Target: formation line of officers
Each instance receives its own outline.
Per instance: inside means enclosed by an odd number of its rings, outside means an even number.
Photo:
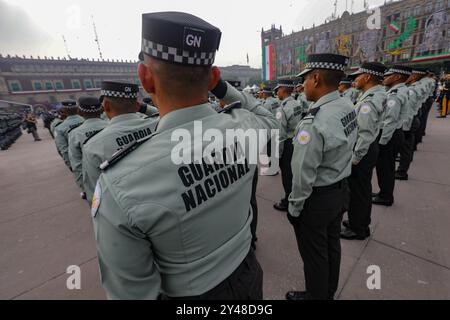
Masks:
[[[142,14],[142,49],[137,72],[143,88],[150,95],[157,110],[143,114],[137,100],[139,89],[137,85],[119,81],[103,81],[100,98],[83,97],[76,101],[63,101],[62,117],[50,123],[57,149],[89,204],[93,221],[102,283],[110,299],[258,300],[263,298],[263,271],[254,253],[257,215],[255,192],[257,180],[257,166],[248,162],[248,154],[243,154],[245,162],[198,162],[175,164],[170,155],[179,142],[172,140],[172,134],[180,129],[190,133],[194,144],[199,143],[205,148],[208,142],[195,140],[194,122],[201,121],[203,130],[214,129],[223,133],[228,129],[280,131],[280,166],[285,194],[275,208],[286,212],[295,233],[299,251],[304,263],[305,291],[287,291],[287,300],[333,299],[338,286],[341,255],[340,239],[363,239],[368,238],[372,203],[390,205],[394,203],[395,157],[400,154],[401,161],[396,177],[405,177],[411,162],[421,120],[426,112],[435,81],[427,71],[400,66],[387,67],[378,63],[364,63],[359,70],[351,75],[359,94],[337,91],[349,62],[348,57],[332,54],[309,55],[305,70],[296,77],[301,83],[281,79],[275,88],[266,87],[261,93],[262,100],[240,91],[221,79],[220,70],[213,65],[220,42],[221,30],[198,17],[183,12],[160,12]],[[376,166],[380,191],[372,197],[371,176]],[[218,110],[208,99],[210,92],[222,102]],[[341,224],[345,211],[349,217],[342,231]],[[264,173],[270,175],[277,173],[271,168]],[[271,97],[275,90],[278,99]]]

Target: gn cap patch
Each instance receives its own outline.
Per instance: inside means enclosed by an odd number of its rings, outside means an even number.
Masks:
[[[369,105],[365,104],[361,106],[361,110],[360,110],[362,114],[366,114],[370,113],[371,109]]]
[[[97,181],[97,182],[94,194],[92,200],[91,215],[94,219],[96,217],[100,205],[101,199],[101,193],[102,193],[100,181]]]
[[[311,140],[311,136],[309,132],[305,131],[301,131],[297,136],[297,140],[300,145],[307,145]]]

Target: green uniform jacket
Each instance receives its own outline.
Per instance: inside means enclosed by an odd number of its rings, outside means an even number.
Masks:
[[[50,131],[54,134],[55,127],[64,121],[59,118],[56,118],[51,122],[50,127]]]
[[[273,97],[269,97],[263,101],[263,107],[267,109],[266,110],[270,111],[275,116],[280,106],[280,103],[278,99]]]
[[[82,124],[84,120],[83,118],[77,115],[73,115],[66,118],[63,123],[62,123],[55,128],[55,134],[54,132],[56,148],[62,157],[67,167],[71,168],[70,163],[68,152],[68,131]]]
[[[203,130],[214,129],[225,134],[225,129],[273,129],[279,127],[274,116],[260,105],[252,96],[241,93],[228,84],[224,101],[228,103],[240,100],[244,106],[219,113],[213,110],[209,103],[171,112],[161,119],[154,136],[102,174],[96,188],[92,210],[102,282],[110,299],[156,299],[160,292],[172,297],[194,296],[202,294],[215,287],[234,272],[249,252],[251,241],[250,224],[252,220],[250,205],[252,181],[256,166],[247,163],[222,165],[174,164],[172,154],[179,144],[178,133],[190,134],[189,143],[194,132],[194,121],[201,121]],[[204,147],[210,145],[209,141],[199,145]]]
[[[384,113],[384,117],[382,129],[382,135],[379,142],[381,145],[385,145],[389,143],[395,131],[403,126],[404,121],[401,117],[401,110],[405,113],[407,112],[408,103],[407,96],[407,88],[403,82],[394,86],[387,91],[387,97],[386,108]]]
[[[83,190],[82,167],[82,161],[83,145],[85,141],[105,128],[109,123],[99,118],[92,118],[90,119],[86,119],[82,125],[72,130],[69,134],[69,149],[68,153],[71,166],[77,185]]]
[[[371,88],[365,92],[364,92],[356,106],[358,129],[357,141],[353,153],[353,162],[359,163],[367,153],[371,145],[376,139],[378,136],[383,118],[384,108],[386,101],[386,93],[385,88],[379,85]]]
[[[342,95],[343,98],[347,98],[354,104],[356,104],[360,95],[360,91],[355,88],[351,87],[352,88],[347,89]]]
[[[310,196],[314,187],[328,186],[338,182],[351,175],[352,152],[357,138],[357,116],[353,105],[348,99],[340,97],[339,92],[335,91],[324,96],[310,106],[310,113],[300,123],[297,128],[294,142],[294,150],[292,160],[293,181],[292,192],[289,198],[289,214],[295,217],[299,217],[306,201]],[[319,107],[321,108],[316,115],[311,114]]]
[[[303,114],[307,114],[308,111],[311,104],[311,102],[307,100],[306,96],[304,92],[303,92],[298,96],[297,100],[299,104],[302,108],[302,110]]]
[[[302,114],[303,110],[302,108],[293,97],[290,96],[281,102],[281,108],[279,108],[276,114],[276,118],[281,124],[280,141],[281,143],[288,139],[292,139],[294,136],[296,127],[302,118]]]
[[[87,201],[91,203],[92,198],[96,183],[101,173],[100,165],[106,160],[110,158],[118,149],[125,147],[134,141],[144,138],[154,133],[159,117],[144,117],[139,113],[129,113],[120,115],[112,118],[106,128],[86,141],[83,148],[82,163],[83,188],[86,193]]]

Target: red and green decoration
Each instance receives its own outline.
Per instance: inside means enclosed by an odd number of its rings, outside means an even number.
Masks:
[[[417,25],[415,19],[412,17],[410,17],[407,23],[405,32],[403,33],[396,39],[392,42],[388,44],[388,50],[392,50],[393,51],[400,48],[403,42],[404,42],[411,36]],[[400,29],[397,22],[396,23],[395,21],[390,23],[389,27],[390,29],[392,24],[392,28],[396,28]]]

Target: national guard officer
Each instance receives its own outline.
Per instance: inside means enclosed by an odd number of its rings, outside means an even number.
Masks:
[[[98,98],[86,96],[81,96],[78,101],[78,114],[84,118],[85,120],[83,124],[68,131],[69,140],[69,149],[68,153],[71,166],[77,184],[82,191],[81,197],[86,200],[86,195],[83,187],[82,164],[83,145],[85,141],[105,128],[108,123],[99,117],[104,111]]]
[[[372,203],[377,205],[392,206],[394,202],[395,174],[395,159],[404,140],[403,129],[403,125],[408,115],[408,89],[405,84],[405,82],[411,74],[411,68],[406,66],[398,65],[393,65],[385,74],[383,85],[388,87],[385,113],[379,141],[379,154],[376,167],[379,188],[381,191],[373,196]]]
[[[56,127],[62,123],[65,120],[66,116],[63,111],[63,109],[61,109],[58,113],[57,117],[51,122],[50,127],[51,134],[54,140],[54,135],[55,127]]]
[[[420,127],[420,116],[423,103],[428,99],[428,93],[423,82],[419,82],[421,78],[426,75],[426,72],[418,68],[414,68],[411,75],[405,83],[408,87],[408,101],[409,105],[408,109],[409,113],[408,117],[403,125],[404,143],[400,146],[399,153],[400,156],[398,169],[395,174],[395,179],[400,180],[408,180],[408,171],[413,158],[413,153],[415,149],[417,132]]]
[[[273,96],[274,89],[271,86],[267,85],[261,90],[261,93],[263,101],[263,107],[264,107],[269,111],[273,113],[275,116],[277,112],[280,107],[280,103],[278,99],[274,97]]]
[[[163,299],[209,300],[262,299],[262,271],[251,249],[251,222],[250,197],[256,164],[249,164],[246,151],[234,156],[240,161],[227,160],[225,154],[233,155],[233,149],[242,149],[239,142],[231,141],[230,148],[207,149],[208,144],[193,130],[215,129],[216,134],[224,134],[227,129],[250,130],[267,130],[279,128],[276,119],[251,96],[240,92],[220,79],[220,69],[212,66],[221,36],[220,30],[197,17],[182,12],[160,12],[143,14],[143,35],[138,74],[143,87],[152,97],[158,107],[161,117],[155,134],[133,144],[118,153],[106,162],[96,188],[92,209],[101,274],[109,298],[156,299],[161,292]],[[224,108],[222,113],[215,112],[208,103],[208,90],[227,103],[236,102]],[[184,159],[179,158],[180,135],[186,136],[187,152]],[[193,142],[199,147],[196,151],[191,148]]]
[[[286,294],[287,300],[321,299],[333,299],[338,286],[341,254],[340,237],[342,215],[348,203],[348,187],[346,179],[351,173],[352,150],[356,140],[357,130],[357,119],[354,107],[348,99],[340,97],[338,86],[350,58],[333,54],[313,54],[308,57],[306,68],[299,76],[305,76],[304,86],[307,99],[313,102],[306,117],[301,121],[296,130],[292,163],[294,177],[292,192],[289,198],[289,210],[288,217],[294,229],[300,253],[304,263],[304,269],[306,292],[292,291]]]
[[[61,102],[64,108],[64,112],[67,116],[63,123],[55,127],[55,141],[56,147],[59,153],[62,157],[67,167],[71,170],[70,162],[68,154],[68,131],[79,126],[83,123],[84,119],[77,114],[78,109],[77,106],[77,102],[73,100],[66,100]]]
[[[273,97],[274,90],[272,86],[268,85],[264,85],[261,91],[261,95],[263,100],[262,105],[275,116],[280,108],[280,102],[277,98]],[[272,147],[273,141],[268,141],[266,149],[266,153],[270,160],[268,168],[261,168],[261,176],[273,176],[278,175],[279,171],[279,158],[274,155],[272,158]]]
[[[159,114],[143,117],[138,111],[140,106],[137,100],[139,89],[138,85],[122,81],[103,81],[102,84],[100,100],[107,116],[110,120],[107,127],[97,134],[93,135],[84,142],[83,151],[82,169],[83,175],[83,187],[86,193],[88,202],[91,203],[95,185],[101,172],[100,166],[104,161],[108,159],[118,150],[126,147],[135,141],[142,139],[154,133],[159,118]]]
[[[297,99],[298,104],[302,107],[302,112],[304,118],[308,112],[309,108],[311,104],[311,102],[307,101],[304,91],[303,80],[303,78],[300,78],[295,84],[295,89],[298,95],[296,101]]]
[[[419,82],[423,84],[425,92],[424,102],[421,114],[419,119],[420,123],[420,126],[416,133],[416,150],[417,148],[417,144],[422,142],[423,136],[425,136],[425,133],[429,115],[429,113],[433,105],[435,98],[436,82],[433,77],[432,71],[425,69],[420,69],[426,73]]]
[[[348,77],[346,77],[341,80],[339,84],[339,89],[338,89],[342,97],[347,98],[355,105],[359,96],[359,91],[355,88],[352,85],[352,79]]]
[[[370,236],[370,229],[372,205],[372,181],[373,171],[377,162],[378,154],[378,137],[381,126],[383,120],[384,108],[386,100],[386,91],[381,85],[386,68],[383,64],[375,62],[366,62],[354,73],[350,76],[356,77],[355,82],[356,89],[361,90],[363,93],[356,106],[358,128],[357,135],[357,141],[353,151],[352,166],[352,173],[348,180],[350,191],[350,201],[348,209],[348,213],[349,221],[344,222],[345,229],[341,233],[341,238],[348,240],[364,240]]]
[[[279,100],[281,101],[281,105],[276,114],[276,118],[281,124],[280,141],[280,159],[279,163],[282,177],[282,182],[285,194],[285,196],[278,202],[274,204],[274,208],[277,210],[286,212],[288,208],[288,198],[292,190],[292,169],[291,164],[293,149],[292,137],[294,137],[295,129],[302,118],[302,109],[291,95],[294,88],[294,84],[292,80],[284,79],[280,79],[278,83],[274,90],[275,90]]]

